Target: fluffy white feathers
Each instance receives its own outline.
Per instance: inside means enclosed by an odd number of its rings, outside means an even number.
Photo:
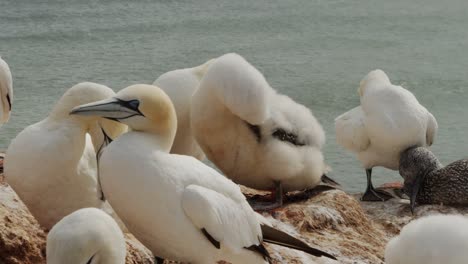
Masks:
[[[468,256],[468,219],[461,215],[433,215],[414,220],[402,229],[399,236],[394,237],[387,245],[385,252],[385,260],[387,264],[418,264],[422,263],[429,264],[437,264],[444,263],[457,264],[466,263]]]
[[[371,168],[375,166],[382,166],[394,170],[398,169],[399,155],[403,150],[411,146],[430,146],[434,140],[437,130],[437,123],[434,117],[420,104],[412,93],[400,86],[392,85],[384,72],[380,70],[370,72],[361,82],[359,93],[361,97],[361,106],[353,109],[336,118],[335,123],[337,142],[347,149],[355,152],[365,168]]]
[[[63,217],[78,209],[86,207],[101,207],[103,203],[97,180],[97,166],[96,151],[104,145],[103,129],[113,139],[126,130],[126,126],[116,122],[90,117],[69,116],[69,112],[74,106],[93,101],[113,96],[115,93],[108,87],[93,83],[81,83],[69,89],[57,103],[47,118],[35,124],[28,126],[13,139],[6,153],[4,165],[5,177],[8,182],[38,221],[43,228],[49,229]]]
[[[123,234],[116,222],[108,215],[99,209],[91,208],[85,208],[76,211],[65,217],[52,228],[47,237],[47,264],[82,264],[86,263],[95,264],[125,264],[126,246]]]
[[[243,58],[236,54],[227,54],[218,58],[209,68],[192,99],[192,108],[191,119],[193,132],[195,137],[209,159],[231,179],[236,182],[256,189],[272,189],[275,181],[281,181],[285,190],[295,190],[313,187],[318,184],[326,168],[321,151],[325,138],[322,128],[309,109],[295,102],[288,97],[277,93],[266,81],[263,75]]]
[[[7,63],[0,57],[0,114],[0,124],[6,123],[9,119],[11,111],[13,100],[13,90],[12,77],[10,69]]]

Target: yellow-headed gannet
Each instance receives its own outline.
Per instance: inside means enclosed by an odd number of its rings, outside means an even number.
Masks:
[[[79,115],[104,117],[127,124],[132,130],[119,137],[104,150],[100,162],[101,183],[105,196],[132,233],[157,256],[169,259],[193,263],[213,263],[223,260],[233,263],[266,263],[271,258],[261,242],[265,241],[291,247],[305,251],[317,256],[334,257],[326,253],[308,246],[304,243],[282,232],[260,223],[256,213],[251,208],[237,185],[200,161],[190,156],[169,154],[176,131],[177,122],[175,110],[168,96],[158,87],[147,85],[133,85],[120,91],[115,97],[75,108],[71,113]]]
[[[66,92],[55,106],[47,118],[24,129],[12,141],[6,153],[4,166],[6,180],[19,196],[42,227],[48,230],[63,217],[78,209],[86,207],[102,207],[103,201],[97,175],[97,160],[96,153],[105,145],[106,137],[115,138],[126,130],[126,126],[120,123],[100,118],[68,115],[72,108],[78,105],[110,97],[115,94],[110,88],[98,84],[85,82],[75,85]]]

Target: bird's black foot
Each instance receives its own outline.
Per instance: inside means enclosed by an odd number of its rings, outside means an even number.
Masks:
[[[387,192],[382,190],[377,190],[373,188],[369,189],[368,188],[361,198],[362,201],[371,201],[373,202],[378,201],[382,202],[388,200],[392,198],[394,198],[394,196],[393,196]]]

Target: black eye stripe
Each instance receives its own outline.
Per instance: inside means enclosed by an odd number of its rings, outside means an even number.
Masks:
[[[140,101],[136,99],[132,100],[126,101],[119,99],[117,99],[121,105],[125,107],[135,111],[139,113],[140,115],[144,116],[140,111],[139,109]]]
[[[307,145],[304,143],[299,141],[297,135],[293,133],[287,132],[284,129],[280,128],[278,129],[276,129],[272,134],[272,136],[282,141],[285,141],[297,146],[302,146]]]

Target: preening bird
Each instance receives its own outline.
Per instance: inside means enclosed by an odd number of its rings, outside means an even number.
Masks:
[[[232,53],[221,56],[211,63],[192,98],[191,111],[192,132],[206,155],[225,175],[236,183],[260,190],[273,190],[276,195],[275,203],[265,206],[258,206],[257,209],[271,209],[282,205],[283,192],[312,188],[318,185],[327,170],[321,150],[325,142],[325,135],[321,126],[310,110],[287,96],[277,93],[267,82],[262,74],[242,57]]]
[[[395,237],[388,242],[385,252],[385,263],[390,264],[439,264],[443,263],[452,264],[459,264],[466,263],[468,256],[468,222],[467,218],[461,215],[431,215],[414,220],[401,229],[400,235]]]
[[[438,127],[436,119],[425,107],[421,105],[412,93],[400,86],[393,85],[386,74],[381,70],[374,70],[367,74],[361,82],[358,92],[360,96],[361,105],[341,115],[335,119],[335,125],[337,142],[345,148],[355,153],[366,171],[367,179],[367,188],[361,199],[365,201],[382,201],[393,197],[382,191],[374,189],[371,179],[373,167],[379,166],[398,171],[400,155],[403,151],[412,146],[431,146],[435,139]]]
[[[70,114],[85,116],[96,116],[118,121],[130,126],[130,132],[119,137],[104,150],[100,162],[101,182],[104,193],[110,203],[135,237],[151,250],[155,256],[191,263],[213,263],[223,260],[233,263],[267,263],[271,258],[262,243],[266,241],[302,250],[317,256],[334,257],[324,252],[310,247],[303,242],[273,228],[261,225],[257,215],[249,205],[237,185],[208,166],[193,157],[169,153],[176,132],[177,122],[175,110],[168,96],[158,87],[147,85],[133,85],[122,90],[114,97],[74,108]]]
[[[416,204],[431,204],[460,205],[458,206],[468,205],[468,159],[464,159],[456,161],[444,167],[433,153],[425,147],[411,147],[403,152],[400,159],[400,165],[399,170],[400,174],[404,179],[404,191],[410,198],[411,211],[413,212]]]
[[[205,158],[205,156],[202,150],[196,141],[191,130],[190,117],[191,97],[198,87],[201,80],[209,66],[214,60],[210,60],[201,65],[195,67],[175,70],[162,74],[153,84],[164,90],[174,104],[177,116],[177,132],[170,152],[176,154],[189,155],[201,160]]]
[[[12,108],[13,98],[13,85],[11,72],[9,67],[7,63],[0,57],[0,124],[6,123],[9,119]]]
[[[42,227],[48,230],[62,218],[80,208],[91,207],[101,208],[104,204],[102,197],[97,175],[97,159],[96,154],[105,144],[105,137],[115,138],[126,130],[126,126],[120,123],[101,118],[76,116],[68,115],[72,108],[78,105],[110,97],[115,94],[111,89],[105,86],[93,83],[85,82],[76,85],[66,91],[47,117],[43,120],[27,127],[13,139],[6,153],[4,167],[6,180],[19,196]]]
[[[99,209],[93,208],[84,208],[76,211],[65,217],[56,224],[49,232],[47,238],[47,264],[125,264],[126,248],[125,238],[117,223],[106,213]]]

